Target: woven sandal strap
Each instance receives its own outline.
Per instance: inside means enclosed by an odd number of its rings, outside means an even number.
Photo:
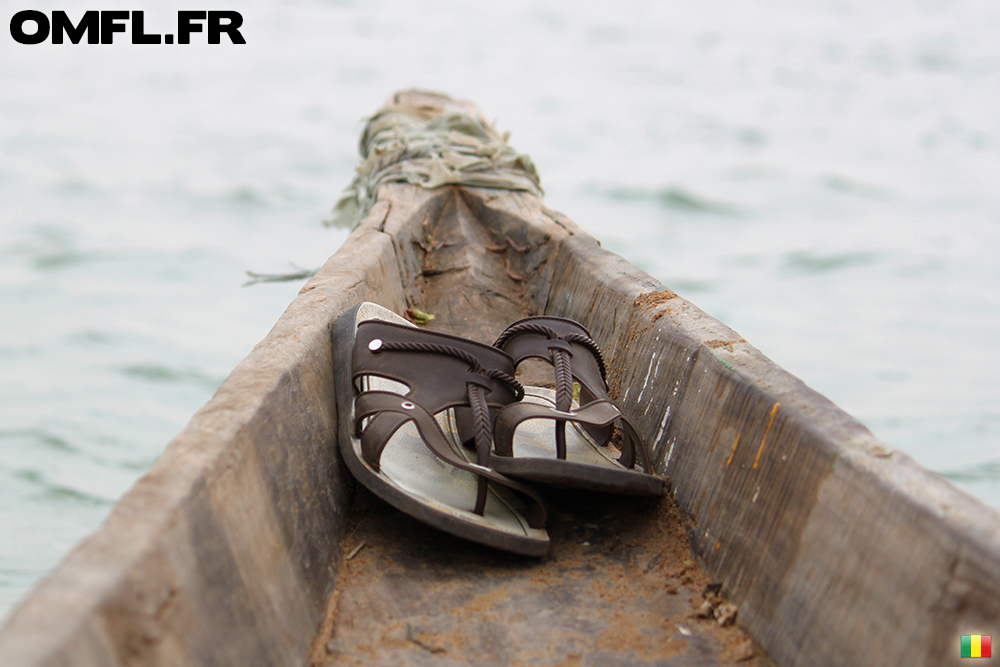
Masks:
[[[477,456],[477,463],[481,466],[488,466],[492,447],[492,436],[491,421],[483,387],[471,382],[466,384],[474,425],[474,439]],[[488,496],[488,489],[485,477],[479,476],[478,481],[477,500],[474,512],[478,514],[483,514]]]
[[[578,343],[586,347],[594,355],[601,373],[602,379],[606,379],[606,368],[602,353],[596,342],[588,335],[582,332],[572,332],[561,335],[552,328],[541,322],[528,319],[513,323],[502,332],[494,344],[498,349],[503,349],[507,342],[516,335],[522,333],[536,333],[544,335],[553,340],[563,340],[569,343]]]
[[[539,316],[518,321],[509,326],[499,337],[496,344],[513,357],[516,365],[527,358],[537,358],[547,362],[552,366],[555,383],[555,410],[568,412],[573,404],[575,380],[580,382],[580,404],[586,405],[593,401],[608,398],[606,377],[607,373],[602,353],[585,328],[577,322],[566,318]],[[556,419],[554,426],[554,440],[558,457],[563,460],[566,455],[566,421]],[[600,440],[609,436],[610,431],[588,425],[587,429],[593,438]]]

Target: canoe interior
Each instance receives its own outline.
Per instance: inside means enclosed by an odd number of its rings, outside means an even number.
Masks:
[[[742,631],[686,617],[709,582],[739,608],[738,623],[760,645],[750,665],[958,665],[961,634],[1000,634],[1000,515],[880,442],[858,422],[780,368],[734,332],[622,259],[531,194],[455,186],[429,191],[410,184],[388,184],[353,235],[305,287],[274,327],[112,511],[104,526],[74,549],[13,613],[0,631],[0,666],[391,664],[729,664],[750,654]],[[526,314],[547,313],[581,320],[606,352],[613,394],[653,449],[656,466],[672,480],[672,495],[657,502],[552,494],[552,553],[542,561],[512,557],[458,541],[408,520],[356,488],[338,455],[330,325],[358,301],[375,301],[399,313],[413,307],[436,315],[430,326],[490,343],[502,326]]]
[[[442,534],[394,510],[358,486],[342,549],[344,559],[312,657],[313,664],[483,664],[706,665],[725,664],[770,665],[742,630],[692,618],[693,605],[712,581],[693,561],[687,530],[690,525],[671,497],[653,500],[594,494],[549,491],[551,552],[541,560],[510,555]],[[402,191],[387,197],[390,210],[407,211],[410,219],[381,225],[396,241],[396,252],[406,267],[401,285],[407,301],[383,304],[400,310],[408,304],[435,316],[426,327],[492,343],[507,324],[526,316],[545,312],[554,241],[568,232],[550,220],[549,227],[525,225],[521,218],[483,206],[495,196],[455,188],[423,198],[422,206],[400,202]],[[532,384],[549,384],[549,373],[536,368],[519,378]]]

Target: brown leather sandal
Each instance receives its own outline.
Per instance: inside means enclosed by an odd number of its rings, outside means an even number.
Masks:
[[[552,365],[555,378],[555,390],[538,387],[526,387],[524,400],[501,409],[495,421],[494,434],[494,454],[489,463],[496,470],[512,477],[559,486],[636,495],[663,495],[663,480],[654,475],[649,453],[641,437],[608,396],[605,367],[600,350],[583,325],[566,318],[543,316],[525,318],[509,326],[493,345],[510,354],[516,365],[529,358],[540,359]],[[620,452],[609,444],[616,421],[622,436],[623,448]],[[575,385],[579,387],[579,400],[574,399]],[[636,463],[641,463],[642,471],[636,469]]]
[[[508,355],[492,347],[452,335],[422,330],[379,305],[363,302],[340,317],[333,331],[340,448],[349,469],[362,484],[396,508],[439,529],[472,541],[520,554],[535,556],[546,554],[550,543],[544,527],[546,512],[541,496],[531,487],[488,468],[492,445],[492,417],[499,409],[518,400],[524,391],[514,378],[514,364]],[[474,445],[474,452],[462,446],[464,442]]]

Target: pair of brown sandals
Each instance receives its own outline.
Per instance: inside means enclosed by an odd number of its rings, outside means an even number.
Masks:
[[[333,330],[341,449],[349,469],[362,484],[396,508],[439,529],[470,540],[515,553],[540,557],[549,550],[545,503],[533,484],[648,496],[663,494],[663,480],[655,475],[645,443],[609,397],[601,352],[584,327],[571,319],[545,316],[525,318],[509,326],[492,346],[448,334],[421,329],[381,306],[363,302],[342,315]],[[515,376],[518,365],[528,359],[540,359],[551,364],[555,389],[522,386]],[[621,450],[609,445],[615,423],[620,426]]]

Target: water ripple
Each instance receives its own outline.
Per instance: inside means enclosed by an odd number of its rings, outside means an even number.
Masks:
[[[652,201],[670,209],[688,212],[713,214],[731,216],[741,216],[745,214],[740,208],[730,203],[713,200],[703,196],[694,194],[686,189],[678,187],[667,187],[659,189],[651,189],[620,187],[607,190],[606,195],[613,200],[638,201]]]
[[[969,482],[992,481],[1000,480],[1000,461],[992,461],[990,462],[973,464],[959,469],[941,472],[941,475],[950,480],[958,482]]]
[[[798,273],[814,274],[831,272],[849,268],[874,264],[880,260],[880,254],[872,252],[849,252],[825,254],[809,250],[811,251],[798,251],[786,254],[784,258],[784,264],[785,268]]]
[[[174,369],[154,363],[128,365],[120,369],[125,376],[156,383],[170,383],[191,384],[214,391],[220,386],[224,380],[206,375],[194,369]]]
[[[858,180],[838,175],[829,175],[824,180],[824,185],[829,188],[836,191],[861,197],[876,200],[884,200],[888,199],[892,196],[892,192],[887,188],[881,186],[863,182]]]
[[[19,470],[12,473],[12,476],[37,488],[38,492],[31,495],[32,499],[44,501],[65,501],[71,503],[83,503],[94,506],[110,506],[114,504],[114,500],[100,497],[66,486],[51,482],[36,470]]]
[[[0,439],[30,439],[37,445],[50,450],[68,453],[80,453],[80,450],[62,438],[48,433],[39,429],[15,429],[11,430],[0,430]]]

